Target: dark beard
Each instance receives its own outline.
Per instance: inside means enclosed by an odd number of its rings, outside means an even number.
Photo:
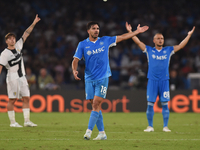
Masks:
[[[92,36],[93,39],[97,39],[97,37]]]
[[[157,45],[158,47],[162,47],[164,45]]]

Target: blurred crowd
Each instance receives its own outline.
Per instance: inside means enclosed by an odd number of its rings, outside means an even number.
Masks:
[[[189,73],[193,72],[200,73],[200,29],[200,13],[199,4],[194,0],[186,1],[188,0],[170,0],[166,1],[154,0],[109,0],[105,2],[102,0],[76,0],[72,1],[68,0],[33,0],[35,1],[27,0],[9,0],[5,1],[1,1],[0,10],[0,53],[6,46],[4,36],[9,32],[15,32],[19,40],[25,30],[32,22],[37,13],[42,20],[35,26],[33,31],[25,43],[23,49],[23,56],[26,69],[27,77],[31,89],[47,89],[51,90],[60,89],[84,89],[84,60],[80,61],[78,70],[81,81],[75,81],[71,70],[71,64],[78,42],[83,40],[88,37],[86,29],[86,25],[90,20],[98,21],[100,25],[100,36],[110,36],[119,35],[127,32],[125,26],[126,21],[131,24],[134,31],[138,24],[150,26],[148,31],[139,35],[141,41],[150,46],[154,46],[153,39],[154,34],[158,32],[163,33],[166,46],[172,46],[180,43],[186,36],[193,26],[197,27],[188,44],[181,50],[172,56],[170,63],[170,86],[172,90],[179,89],[190,89],[190,83],[187,77]],[[131,39],[120,43],[115,47],[111,48],[109,52],[112,75],[110,79],[109,87],[115,89],[146,89],[148,65],[146,56]],[[0,76],[0,87],[5,87],[6,71],[5,68]]]

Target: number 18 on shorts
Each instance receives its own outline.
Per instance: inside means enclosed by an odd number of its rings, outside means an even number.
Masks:
[[[92,99],[95,97],[93,96],[98,96],[104,98],[106,98],[107,90],[108,86],[109,78],[104,78],[99,80],[93,81],[87,81],[85,82],[85,86],[86,100]]]

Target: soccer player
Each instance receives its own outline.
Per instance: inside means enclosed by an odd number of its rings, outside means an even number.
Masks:
[[[107,139],[104,129],[103,118],[102,113],[100,109],[100,105],[103,100],[106,96],[108,85],[108,79],[111,75],[111,72],[109,64],[109,48],[116,45],[116,43],[126,40],[140,33],[145,32],[148,28],[148,26],[138,27],[136,31],[133,32],[111,37],[109,36],[98,37],[100,28],[97,22],[92,21],[87,24],[87,30],[89,37],[83,41],[79,42],[78,46],[76,50],[72,64],[73,75],[76,80],[80,80],[77,69],[79,60],[83,57],[85,61],[85,87],[86,99],[91,101],[92,106],[92,110],[88,124],[88,128],[85,133],[84,138],[88,140],[91,138],[92,131],[96,123],[99,133],[97,137],[92,140],[103,140]]]
[[[169,112],[168,105],[168,101],[170,101],[169,82],[169,62],[172,55],[176,52],[183,48],[188,42],[196,27],[192,27],[194,28],[190,31],[189,31],[187,36],[186,37],[179,45],[163,47],[164,42],[164,38],[162,34],[160,33],[155,34],[153,41],[155,45],[155,47],[151,47],[146,45],[137,38],[136,36],[132,37],[132,40],[139,46],[141,50],[147,54],[148,64],[148,72],[147,79],[148,77],[147,94],[147,109],[146,113],[148,122],[148,127],[143,131],[146,132],[152,132],[154,131],[153,124],[153,120],[154,112],[153,107],[156,100],[157,96],[159,96],[162,106],[163,123],[164,123],[163,127],[163,131],[166,132],[170,132],[172,131],[168,128]],[[128,32],[132,32],[132,28],[130,24],[127,23],[126,27]],[[138,28],[140,28],[140,25],[138,25]]]
[[[5,41],[8,47],[4,49],[1,54],[0,59],[0,74],[2,70],[3,65],[8,70],[6,82],[7,82],[7,89],[9,100],[7,105],[8,115],[8,116],[10,120],[10,127],[24,127],[20,125],[15,121],[15,119],[14,104],[16,100],[22,97],[23,102],[22,111],[23,109],[24,121],[24,126],[26,126],[33,127],[38,125],[30,121],[30,110],[29,105],[30,93],[26,77],[25,78],[25,73],[23,60],[21,51],[23,47],[23,44],[32,31],[34,27],[40,20],[40,19],[37,14],[33,22],[25,31],[20,39],[16,42],[16,35],[13,33],[8,33],[5,37]]]

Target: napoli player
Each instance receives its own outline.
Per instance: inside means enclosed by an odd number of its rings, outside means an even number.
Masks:
[[[164,125],[163,126],[163,131],[166,132],[170,132],[172,131],[168,128],[169,112],[168,105],[168,101],[170,101],[169,84],[169,62],[172,55],[176,52],[183,48],[188,42],[195,29],[195,26],[191,31],[189,31],[187,36],[186,37],[179,45],[163,47],[164,42],[164,38],[162,34],[160,33],[155,34],[153,41],[155,45],[155,47],[151,47],[146,45],[137,38],[136,36],[132,37],[133,41],[139,46],[141,50],[147,54],[148,64],[148,72],[147,79],[148,77],[147,94],[147,109],[146,113],[148,122],[148,127],[143,131],[146,132],[152,132],[154,131],[153,124],[153,120],[154,112],[153,107],[156,100],[157,96],[159,96],[162,106],[162,112]],[[127,24],[126,27],[128,32],[132,32],[132,26]],[[138,25],[139,29],[140,25]]]
[[[85,87],[86,99],[91,101],[92,106],[92,110],[88,124],[88,128],[85,133],[84,138],[88,140],[91,138],[92,131],[96,123],[99,133],[97,137],[92,140],[103,140],[107,139],[104,129],[103,118],[102,113],[100,109],[100,105],[102,101],[106,96],[108,85],[109,77],[111,76],[111,72],[109,64],[109,47],[116,46],[116,42],[117,43],[130,38],[140,33],[145,32],[148,28],[148,26],[138,27],[136,31],[130,33],[122,34],[124,35],[109,37],[111,36],[98,37],[99,33],[99,23],[92,21],[87,24],[87,30],[89,37],[83,41],[79,42],[77,49],[75,53],[73,62],[72,63],[72,68],[74,77],[76,80],[80,80],[77,69],[79,60],[83,57],[85,61]]]

